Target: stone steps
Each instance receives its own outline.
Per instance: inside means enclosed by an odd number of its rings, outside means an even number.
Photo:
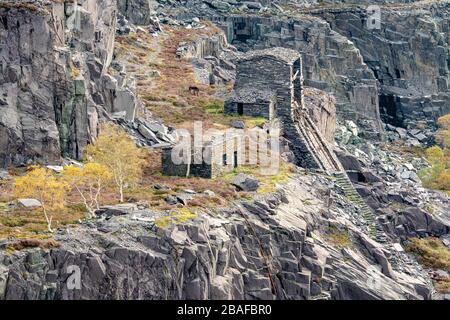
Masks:
[[[346,174],[347,173],[339,172],[334,174],[336,183],[344,192],[346,198],[355,204],[368,227],[368,231],[371,238],[380,243],[384,243],[389,242],[384,232],[382,227],[379,223],[377,218],[375,214],[369,206],[365,202],[355,189],[352,183]]]

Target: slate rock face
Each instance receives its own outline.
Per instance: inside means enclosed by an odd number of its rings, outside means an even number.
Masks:
[[[223,29],[231,43],[242,50],[259,49],[278,46],[295,49],[302,52],[305,84],[332,93],[336,96],[336,109],[339,118],[353,120],[362,130],[363,135],[371,137],[384,134],[381,119],[396,126],[414,127],[418,119],[423,120],[428,124],[435,124],[436,117],[450,112],[447,57],[449,33],[448,21],[449,3],[407,1],[393,1],[399,4],[393,8],[382,6],[381,30],[368,28],[368,13],[365,6],[352,6],[349,1],[323,1],[330,6],[318,5],[312,1],[301,1],[296,12],[280,10],[274,2],[270,9],[278,12],[266,17],[253,15],[243,1],[226,1],[229,5],[220,9],[209,1],[208,6],[202,5],[204,1],[189,0],[185,10],[197,15],[209,17]],[[362,2],[367,5],[393,3],[392,1],[379,0]],[[180,10],[185,9],[175,4],[170,4]],[[400,5],[411,2],[415,5]]]
[[[149,25],[152,21],[151,17],[153,9],[156,8],[157,4],[155,0],[117,0],[117,6],[120,13],[124,15],[131,23],[138,25]]]
[[[382,19],[381,28],[377,30],[371,30],[367,28],[367,13],[364,9],[324,10],[319,14],[330,23],[331,28],[350,39],[361,52],[364,60],[374,73],[380,84],[380,108],[383,121],[398,126],[414,126],[417,121],[424,120],[432,125],[438,117],[450,112],[450,90],[448,84],[448,63],[449,37],[448,18],[450,14],[450,7],[448,3],[424,5],[418,10],[405,7],[394,9],[385,8],[381,11]]]
[[[105,72],[112,59],[117,8],[115,0],[105,0],[99,1],[89,0],[81,2],[75,7],[73,2],[9,1],[3,2],[0,8],[0,43],[2,48],[0,55],[0,167],[27,164],[31,162],[58,163],[61,155],[80,159],[83,147],[97,136],[98,122],[109,113],[124,111],[128,120],[132,120],[138,105],[134,94],[123,81],[112,80]]]
[[[379,115],[378,104],[378,88],[376,78],[365,62],[358,48],[344,36],[331,29],[328,23],[319,17],[310,17],[306,20],[295,16],[288,20],[281,17],[263,17],[248,15],[242,15],[222,18],[221,25],[226,31],[229,41],[238,48],[243,50],[273,47],[283,47],[293,49],[302,53],[302,63],[305,85],[328,92],[332,92],[336,98],[336,114],[342,119],[352,119],[365,129],[364,133],[369,136],[377,136],[383,131]]]
[[[60,150],[60,143],[54,105],[55,100],[63,103],[70,98],[63,85],[68,78],[64,69],[65,52],[54,52],[56,37],[50,27],[49,16],[41,16],[27,10],[0,8],[0,15],[3,19],[0,25],[0,32],[3,49],[0,54],[0,109],[0,166],[4,167],[12,163],[17,164],[25,163],[29,159],[33,159],[42,157],[44,161],[54,161],[59,158]],[[59,19],[64,14],[61,7],[56,14]]]
[[[397,260],[401,267],[391,264],[389,248],[375,242],[359,230],[338,207],[343,203],[332,191],[332,205],[327,207],[328,216],[324,218],[323,190],[328,182],[309,176],[300,176],[290,182],[285,188],[271,195],[248,203],[245,207],[238,204],[225,210],[200,216],[194,220],[162,228],[151,224],[158,215],[148,209],[129,211],[126,205],[120,215],[114,215],[108,220],[92,220],[68,231],[60,230],[54,235],[61,247],[49,250],[31,249],[5,255],[0,248],[0,299],[45,299],[49,300],[94,299],[297,299],[430,299],[430,288],[423,273],[413,265]],[[320,229],[330,224],[348,229],[353,239],[352,246],[340,248],[330,245],[320,233]],[[304,205],[304,199],[309,199],[312,204]],[[75,288],[77,276],[81,285]]]
[[[336,151],[336,154],[338,158],[345,170],[352,171],[362,171],[362,166],[358,158],[348,153],[341,151]]]
[[[448,234],[449,230],[449,226],[444,224],[438,217],[434,217],[433,215],[414,207],[410,207],[405,209],[397,219],[397,225],[403,225],[406,231],[408,236],[421,236],[426,235],[430,236],[439,237],[443,235]]]

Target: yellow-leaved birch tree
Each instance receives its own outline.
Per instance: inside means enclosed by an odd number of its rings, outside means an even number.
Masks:
[[[86,163],[82,168],[71,165],[64,167],[63,176],[66,182],[79,193],[83,201],[84,206],[88,212],[88,218],[93,218],[95,215],[95,209],[99,209],[99,200],[102,192],[106,186],[112,179],[112,174],[106,166],[96,163]]]
[[[57,178],[49,169],[38,167],[31,167],[29,171],[26,175],[16,178],[14,185],[14,194],[16,198],[34,198],[40,201],[42,210],[46,221],[48,231],[53,232],[52,226],[53,214],[58,210],[63,210],[65,207],[65,198],[69,188],[67,183]]]
[[[93,144],[87,146],[85,150],[86,157],[90,161],[101,164],[107,167],[112,175],[115,184],[118,190],[120,202],[124,202],[124,189],[126,185],[132,185],[138,183],[142,175],[145,153],[143,149],[138,148],[132,138],[120,128],[112,124],[103,124],[100,128],[100,133],[96,140]]]

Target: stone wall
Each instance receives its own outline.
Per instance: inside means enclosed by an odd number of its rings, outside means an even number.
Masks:
[[[250,85],[255,94],[266,92],[274,92],[276,96],[276,108],[275,113],[282,126],[282,132],[288,143],[289,149],[294,153],[296,164],[306,168],[333,171],[341,171],[340,165],[327,143],[327,139],[333,142],[335,115],[334,100],[327,95],[327,99],[313,101],[309,99],[309,111],[312,115],[316,124],[310,119],[304,108],[302,80],[302,63],[299,53],[297,60],[292,63],[288,63],[281,58],[270,56],[270,50],[251,51],[236,61],[237,67],[237,73],[233,95],[237,95]],[[285,52],[277,48],[273,48],[274,52]],[[256,115],[261,116],[262,112],[258,114],[256,109],[252,111],[256,111]],[[321,128],[323,132],[318,129],[316,123]]]
[[[258,117],[262,117],[271,120],[274,114],[275,110],[274,103],[267,102],[265,103],[242,103],[243,116]],[[225,103],[224,110],[225,114],[234,115],[239,115],[239,102],[228,101]]]
[[[191,161],[191,165],[189,166],[183,163],[179,164],[175,164],[172,158],[173,147],[164,148],[161,152],[162,168],[162,174],[170,176],[179,176],[184,177],[189,176],[207,178],[209,179],[214,178],[231,171],[237,166],[241,165],[244,159],[239,155],[235,158],[235,153],[239,154],[237,150],[241,150],[238,137],[227,140],[226,144],[219,142],[215,143],[213,142],[205,143],[205,145],[202,149],[202,155],[203,159],[201,163],[196,163],[195,159],[196,155],[192,151]]]

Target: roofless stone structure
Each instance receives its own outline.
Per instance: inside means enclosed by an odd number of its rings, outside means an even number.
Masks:
[[[250,51],[240,56],[237,62],[237,74],[233,92],[230,98],[225,102],[225,113],[252,116],[259,116],[272,120],[276,118],[280,120],[284,135],[290,143],[290,148],[294,153],[297,164],[303,167],[331,172],[339,172],[343,169],[325,138],[310,117],[303,101],[303,85],[302,62],[300,53],[294,50],[276,47],[269,49]]]

